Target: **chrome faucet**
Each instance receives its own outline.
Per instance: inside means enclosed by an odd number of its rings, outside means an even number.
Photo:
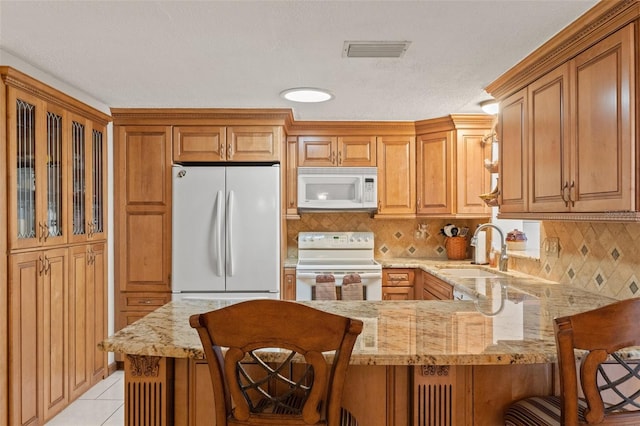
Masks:
[[[486,228],[491,227],[497,230],[500,236],[501,242],[501,249],[500,256],[498,260],[498,265],[499,271],[507,272],[508,266],[508,257],[506,251],[506,243],[504,235],[501,229],[497,226],[491,223],[486,223],[480,225],[477,227],[471,240],[471,246],[476,247],[477,243],[477,238],[478,232]]]

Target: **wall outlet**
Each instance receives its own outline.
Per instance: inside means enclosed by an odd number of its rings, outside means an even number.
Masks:
[[[545,241],[544,248],[545,254],[549,257],[556,257],[556,259],[559,255],[559,238],[555,237],[551,238],[547,238]]]

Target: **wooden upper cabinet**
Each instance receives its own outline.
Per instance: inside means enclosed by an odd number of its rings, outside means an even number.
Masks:
[[[227,161],[280,161],[280,146],[282,142],[282,134],[280,126],[235,126],[231,127],[227,127]]]
[[[116,247],[120,247],[116,254],[116,278],[121,291],[170,291],[171,227],[171,128],[167,126],[119,126],[116,130],[114,187],[115,185]]]
[[[491,157],[490,146],[485,140],[491,129],[491,117],[486,115],[453,115],[445,117],[423,121],[416,125],[420,133],[417,138],[417,186],[418,190],[417,203],[417,215],[435,216],[488,217],[491,212],[479,195],[490,192],[490,173],[484,168],[484,160]]]
[[[106,172],[107,168],[106,145],[106,131],[105,127],[75,114],[69,114],[69,125],[68,129],[70,162],[68,170],[71,193],[69,199],[67,228],[69,236],[69,242],[86,242],[92,240],[105,240],[107,233],[106,225],[107,205],[107,185]]]
[[[66,123],[66,111],[47,105],[44,101],[29,93],[9,86],[7,108],[11,109],[7,119],[8,135],[8,170],[9,184],[8,188],[9,248],[14,249],[47,246],[66,242],[68,233],[64,225],[67,212],[67,180],[68,158],[66,151],[68,140],[65,135]]]
[[[635,202],[634,137],[635,94],[634,25],[629,24],[501,102],[500,175],[501,192],[500,213],[536,213],[604,213],[612,211],[635,211],[637,207]]]
[[[417,198],[417,214],[453,214],[452,188],[453,150],[453,132],[447,131],[417,136]]]
[[[178,162],[205,162],[228,161],[280,161],[280,148],[282,133],[280,126],[260,126],[242,125],[225,127],[213,126],[174,126],[173,131],[173,161]]]
[[[527,132],[528,126],[528,100],[527,89],[523,89],[503,100],[500,105],[499,125],[501,130],[499,132],[499,183],[500,191],[499,196],[500,212],[524,212],[528,210],[527,186],[528,150],[528,136]]]
[[[337,137],[331,136],[300,136],[298,139],[298,166],[303,167],[312,167],[335,166],[337,163]]]
[[[567,196],[571,210],[580,212],[601,211],[629,211],[637,208],[633,194],[635,186],[634,154],[635,128],[635,72],[634,24],[630,24],[573,58],[572,64],[572,97],[573,107],[571,128],[572,132],[571,179]]]
[[[177,162],[190,162],[223,161],[226,159],[225,153],[226,145],[226,128],[215,126],[175,126],[173,129],[173,160]]]
[[[484,166],[484,160],[490,157],[490,145],[485,144],[484,139],[490,128],[482,128],[480,129],[463,129],[457,131],[456,150],[456,215],[490,215],[490,209],[478,195],[490,192],[490,175]]]
[[[415,215],[416,209],[416,163],[415,136],[385,136],[377,138],[378,178],[378,215],[402,216]]]
[[[348,167],[375,167],[377,162],[376,153],[376,136],[344,136],[337,138],[338,148],[338,154],[337,165]]]
[[[302,167],[331,167],[335,166],[352,167],[372,167],[376,166],[377,160],[377,153],[376,136],[362,136],[354,135],[352,136],[300,136],[298,139],[298,165]]]
[[[528,192],[529,196],[528,207],[530,212],[562,211],[568,208],[568,200],[565,198],[569,180],[570,134],[569,111],[569,66],[565,64],[544,76],[529,86],[528,91],[528,110],[529,114],[528,133],[528,154],[522,158],[529,158]],[[512,152],[506,152],[508,163],[514,158]],[[509,181],[506,176],[503,185],[507,185]],[[526,175],[522,173],[525,180]],[[511,171],[515,174],[516,170]]]

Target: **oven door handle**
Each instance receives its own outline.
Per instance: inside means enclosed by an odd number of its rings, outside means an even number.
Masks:
[[[296,271],[296,278],[315,278],[319,275],[323,275],[322,273],[308,272],[300,272]],[[369,273],[357,273],[362,279],[373,278],[382,278],[382,272],[373,272]],[[340,280],[344,278],[344,276],[349,274],[333,274],[336,279],[336,284]]]

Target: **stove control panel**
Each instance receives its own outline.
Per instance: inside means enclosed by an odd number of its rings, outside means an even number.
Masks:
[[[298,249],[372,249],[374,246],[374,236],[372,232],[300,232],[298,235]]]

